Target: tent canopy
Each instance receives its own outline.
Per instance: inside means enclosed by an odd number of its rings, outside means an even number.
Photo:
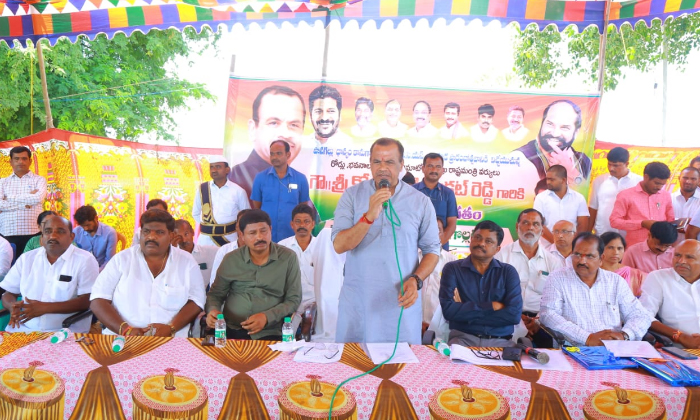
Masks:
[[[505,24],[516,21],[521,27],[534,23],[541,29],[552,24],[561,29],[573,24],[580,30],[593,24],[602,32],[606,19],[607,1],[515,0],[348,0],[263,1],[208,0],[0,0],[0,39],[12,47],[15,40],[25,45],[28,39],[34,42],[45,37],[53,44],[63,36],[74,42],[79,35],[86,35],[91,39],[102,33],[111,38],[116,32],[130,34],[136,30],[146,32],[152,29],[184,28],[192,27],[199,32],[205,26],[215,29],[222,25],[230,27],[238,23],[246,26],[254,22],[263,24],[269,22],[279,25],[285,21],[293,24],[338,21],[343,25],[351,21],[362,23],[369,21],[383,22],[388,20],[397,23],[407,20],[414,24],[424,18],[431,24],[438,19],[448,20],[462,19],[468,22],[477,18],[485,23],[495,20]],[[640,21],[650,24],[653,19],[664,19],[700,11],[700,0],[635,0],[610,3],[609,24],[619,26],[625,23],[635,24]]]

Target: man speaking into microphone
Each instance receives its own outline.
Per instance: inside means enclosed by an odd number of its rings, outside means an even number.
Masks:
[[[440,242],[435,211],[429,198],[398,179],[403,165],[403,146],[398,140],[382,138],[375,141],[370,149],[370,168],[373,178],[348,188],[341,197],[335,211],[332,239],[336,253],[346,252],[345,277],[339,300],[339,309],[336,342],[385,343],[395,341],[401,307],[404,307],[398,341],[413,344],[421,344],[422,311],[419,291],[425,278],[431,273],[438,261]],[[422,251],[423,259],[418,262],[418,249]],[[392,223],[396,234],[395,241],[392,231]]]

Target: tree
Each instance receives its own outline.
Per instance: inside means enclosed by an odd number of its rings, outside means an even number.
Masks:
[[[553,87],[559,79],[575,74],[583,76],[585,80],[593,86],[598,84],[598,57],[600,49],[600,36],[596,27],[590,27],[578,33],[573,26],[569,26],[560,34],[554,26],[549,26],[540,32],[533,24],[522,30],[518,29],[515,41],[515,72],[527,87]],[[664,60],[680,69],[685,67],[689,53],[700,46],[700,13],[667,20],[663,26],[659,20],[654,20],[651,27],[640,21],[634,28],[628,24],[623,24],[619,30],[610,24],[607,31],[607,43],[605,57],[605,71],[604,90],[613,90],[625,75],[623,70],[627,68],[645,72]]]
[[[188,57],[215,45],[220,36],[206,29],[199,34],[190,28],[182,33],[173,29],[165,31],[153,30],[146,34],[135,32],[129,37],[119,33],[111,40],[101,34],[92,41],[81,35],[74,44],[64,38],[51,47],[42,43],[45,60],[47,81],[54,123],[56,128],[102,136],[113,136],[119,139],[132,140],[146,133],[152,133],[161,139],[174,140],[172,130],[176,123],[172,117],[173,110],[188,108],[187,99],[214,100],[214,96],[199,83],[193,83],[179,78],[166,69],[178,57]],[[35,48],[30,44],[26,49],[16,45],[11,50],[4,42],[0,47],[0,108],[0,141],[22,137],[45,129],[45,114]]]

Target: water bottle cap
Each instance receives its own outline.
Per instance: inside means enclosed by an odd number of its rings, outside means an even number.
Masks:
[[[446,348],[443,350],[443,354],[446,356],[450,356],[451,355],[451,351],[450,348]]]
[[[54,344],[58,342],[59,340],[60,339],[56,336],[52,336],[50,340],[50,342]]]
[[[284,322],[286,323],[290,323],[291,321],[291,317],[285,317]]]
[[[224,315],[222,314],[218,314],[217,317],[217,319],[224,319]]]

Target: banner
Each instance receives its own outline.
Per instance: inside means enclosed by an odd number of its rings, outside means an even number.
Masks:
[[[404,166],[419,182],[423,179],[422,164],[426,153],[435,152],[443,155],[445,172],[439,181],[455,191],[458,207],[458,227],[451,245],[459,247],[468,246],[471,226],[485,219],[493,220],[506,229],[508,242],[515,234],[515,222],[519,211],[532,206],[536,192],[546,189],[545,172],[550,165],[559,163],[568,168],[571,187],[587,196],[591,170],[595,123],[599,101],[598,95],[564,95],[369,85],[351,83],[252,79],[232,76],[229,83],[224,150],[232,164],[231,179],[250,193],[255,175],[269,166],[269,144],[278,139],[286,140],[291,146],[291,166],[307,176],[313,201],[322,220],[331,219],[340,196],[349,187],[372,177],[370,169],[370,146],[379,137],[390,137],[401,141],[405,148]]]
[[[25,138],[0,143],[0,177],[8,177],[12,172],[9,156],[10,149],[16,146],[27,146],[32,152],[32,163],[31,170],[47,179],[47,194],[43,210],[53,210],[75,223],[72,216],[79,207],[89,204],[95,207],[100,221],[113,227],[126,238],[126,247],[130,245],[135,231],[140,229],[139,220],[149,200],[159,198],[168,203],[168,212],[176,219],[185,218],[198,230],[191,216],[195,190],[200,183],[210,180],[208,156],[220,154],[222,149],[206,149],[151,145],[110,139],[55,129],[51,129]]]
[[[630,158],[629,169],[636,174],[643,175],[645,166],[649,163],[656,161],[664,163],[670,168],[671,174],[666,190],[671,193],[678,191],[680,189],[679,178],[681,171],[690,165],[690,161],[694,158],[700,156],[700,148],[687,148],[653,147],[638,146],[597,141],[595,144],[593,167],[592,172],[592,179],[602,174],[608,173],[607,164],[607,155],[610,150],[615,147],[622,147],[628,150],[630,154]]]

